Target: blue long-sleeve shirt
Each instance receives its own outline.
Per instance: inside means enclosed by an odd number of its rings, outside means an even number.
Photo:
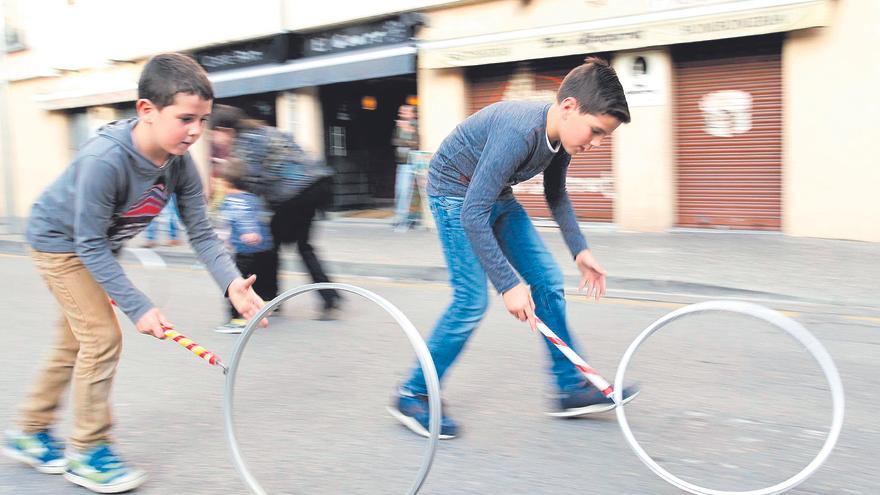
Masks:
[[[498,199],[512,197],[512,185],[525,181],[543,172],[545,199],[573,257],[588,247],[579,227],[565,187],[565,179],[571,156],[562,148],[552,149],[547,136],[546,121],[550,103],[508,101],[493,104],[472,115],[460,124],[444,140],[433,157],[429,167],[427,193],[432,196],[464,197],[461,220],[472,246],[489,278],[499,292],[505,292],[519,283],[519,278],[503,253],[489,223],[492,206]]]
[[[220,216],[229,229],[229,241],[236,253],[249,254],[272,250],[274,246],[270,228],[270,216],[260,198],[253,194],[245,192],[227,193],[220,208]],[[261,238],[260,243],[253,245],[247,244],[241,240],[241,236],[246,234],[259,234]]]

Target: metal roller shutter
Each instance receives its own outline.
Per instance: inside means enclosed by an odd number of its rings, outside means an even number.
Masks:
[[[582,62],[584,57],[566,57],[562,58],[493,65],[468,69],[469,109],[471,114],[490,104],[507,99],[534,99],[554,102],[556,90],[567,73]],[[609,222],[613,221],[613,198],[612,139],[607,138],[601,147],[572,158],[567,177],[568,190],[578,219],[582,221]],[[532,217],[551,217],[544,199],[542,183],[540,176],[514,188],[516,196]]]
[[[675,73],[674,78],[678,217],[678,226],[766,230],[779,230],[781,225],[782,105],[781,45],[778,37],[763,37],[691,45],[674,49]]]

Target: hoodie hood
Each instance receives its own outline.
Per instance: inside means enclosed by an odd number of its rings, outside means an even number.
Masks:
[[[117,144],[128,154],[134,169],[140,174],[147,177],[155,177],[164,174],[169,165],[182,157],[171,155],[166,163],[163,167],[158,167],[151,161],[137,150],[132,139],[132,133],[139,120],[137,117],[129,119],[114,121],[100,127],[97,131],[97,136],[105,138],[110,140]]]

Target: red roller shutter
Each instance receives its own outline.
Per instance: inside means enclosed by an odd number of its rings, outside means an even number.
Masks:
[[[782,103],[782,83],[780,45],[778,37],[697,44],[674,49],[675,73],[674,77],[678,216],[678,226],[767,230],[778,230],[781,225]]]
[[[508,64],[499,64],[470,69],[468,73],[470,113],[474,113],[484,107],[504,99],[536,99],[551,102],[565,75],[573,68],[583,62],[583,57],[567,57],[558,59],[538,60]],[[609,222],[613,221],[613,197],[612,140],[608,137],[601,147],[572,158],[568,173],[569,193],[578,219],[582,221]],[[545,202],[540,177],[517,188],[515,195],[532,217],[549,217],[550,213]]]

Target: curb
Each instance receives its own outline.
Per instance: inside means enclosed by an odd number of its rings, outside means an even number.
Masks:
[[[616,294],[620,297],[627,298],[674,301],[691,301],[711,299],[743,299],[793,305],[818,305],[855,308],[876,312],[880,307],[850,304],[845,301],[839,301],[805,298],[779,293],[758,291],[718,285],[679,281],[608,276],[609,295]],[[337,277],[362,277],[378,279],[420,282],[445,283],[449,280],[446,266],[424,266],[327,260],[322,260],[328,274]],[[156,248],[151,250],[169,266],[203,267],[192,251]],[[297,255],[292,253],[281,257],[279,271],[290,274],[306,274],[307,270]],[[27,255],[27,243],[22,240],[0,239],[0,254]],[[578,287],[580,282],[579,276],[565,275],[565,287]],[[128,263],[139,263],[133,256],[123,254],[119,260]]]

